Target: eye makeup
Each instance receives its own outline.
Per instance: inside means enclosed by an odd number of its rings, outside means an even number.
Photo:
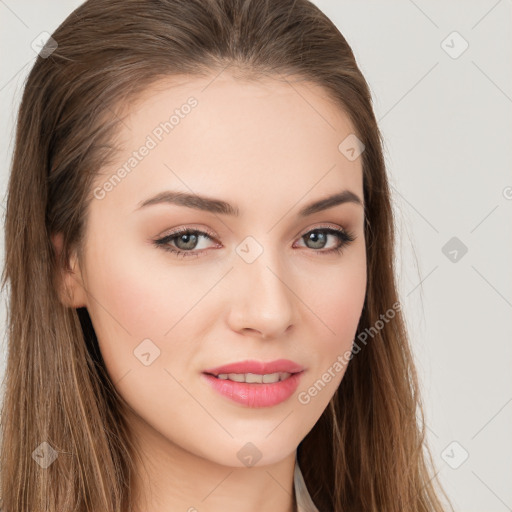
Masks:
[[[186,228],[180,228],[165,236],[154,241],[154,245],[180,258],[197,257],[201,256],[208,251],[204,250],[197,251],[193,247],[191,250],[181,249],[174,244],[181,239],[185,244],[192,240],[192,244],[195,246],[200,238],[215,239],[213,235],[209,232],[185,227]],[[336,237],[338,241],[338,246],[326,250],[318,250],[312,249],[313,251],[323,255],[330,254],[341,254],[344,249],[357,238],[353,233],[341,228],[323,227],[317,227],[307,232],[299,238],[306,240],[306,237],[315,234],[316,238],[324,236],[326,240],[330,236]]]

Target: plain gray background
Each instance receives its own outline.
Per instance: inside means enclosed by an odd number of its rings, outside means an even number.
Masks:
[[[431,0],[357,1],[318,0],[314,2],[333,20],[352,47],[360,67],[372,90],[376,114],[385,138],[385,152],[392,189],[399,238],[397,269],[401,294],[422,385],[429,441],[440,477],[457,511],[472,512],[503,512],[512,510],[512,265],[512,115],[512,0],[435,2]],[[24,0],[0,0],[0,47],[2,51],[0,86],[1,203],[3,207],[14,138],[14,126],[23,84],[36,56],[30,44],[43,32],[51,33],[81,1],[64,0],[48,3]],[[0,376],[5,374],[5,295],[2,299],[2,338]],[[2,262],[4,257],[2,228]]]

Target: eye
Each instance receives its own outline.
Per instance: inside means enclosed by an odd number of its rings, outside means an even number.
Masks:
[[[172,233],[154,242],[158,247],[175,254],[179,257],[197,257],[199,253],[191,253],[191,250],[196,249],[198,242],[201,237],[209,239],[213,239],[213,236],[206,232],[188,228],[180,228]],[[170,243],[177,244],[174,248]]]
[[[304,240],[306,244],[310,244],[312,249],[319,254],[324,254],[341,253],[344,248],[356,239],[355,235],[341,228],[325,227],[320,227],[309,231],[300,237],[300,240]],[[213,240],[213,235],[207,232],[199,230],[187,228],[181,228],[162,238],[155,240],[154,244],[159,247],[180,257],[197,257],[201,255],[201,251],[197,252],[199,240],[202,238]],[[315,249],[324,249],[327,244],[329,237],[335,237],[338,242],[336,246],[328,249],[320,251]]]
[[[314,249],[322,249],[324,248],[329,237],[335,237],[338,241],[338,245],[329,249],[321,251],[314,251],[323,254],[341,253],[345,247],[355,240],[356,236],[352,233],[340,228],[324,227],[316,228],[301,236],[301,240],[304,240],[306,244],[311,243]]]

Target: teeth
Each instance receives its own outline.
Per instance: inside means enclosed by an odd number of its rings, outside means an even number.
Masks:
[[[263,375],[250,373],[242,374],[231,373],[229,374],[220,374],[216,377],[223,380],[229,380],[237,382],[256,383],[273,383],[284,380],[289,377],[292,373],[284,372],[278,372],[280,373],[266,374]]]

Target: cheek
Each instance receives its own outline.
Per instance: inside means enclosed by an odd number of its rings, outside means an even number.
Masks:
[[[144,342],[151,353],[159,354],[153,366],[166,366],[169,343],[173,340],[173,355],[178,351],[184,350],[192,344],[177,343],[175,338],[181,327],[180,321],[198,300],[197,287],[191,285],[188,274],[176,269],[165,269],[141,263],[140,259],[134,251],[117,252],[110,251],[108,258],[100,254],[91,258],[89,265],[95,272],[89,272],[90,278],[87,283],[91,298],[88,309],[105,363],[114,382],[129,371],[140,367],[141,363],[137,356],[138,347]]]
[[[326,342],[336,345],[343,345],[350,344],[354,337],[364,304],[367,283],[365,255],[359,253],[350,258],[340,260],[340,264],[324,270],[315,272],[315,280],[304,283],[303,297],[307,298],[306,302],[319,321],[319,326],[325,334],[324,338]]]
[[[323,296],[316,300],[321,300],[321,304],[322,318],[325,318],[325,322],[335,333],[340,334],[349,330],[358,322],[361,312],[364,300],[365,290],[364,283],[356,279],[352,276],[347,276],[347,278],[337,285],[333,283]]]
[[[317,366],[316,370],[318,378],[325,372],[330,372],[331,376],[326,382],[330,392],[323,394],[324,397],[330,393],[334,393],[335,389],[341,382],[349,360],[347,354],[351,351],[364,304],[367,283],[366,274],[366,262],[363,254],[359,254],[352,259],[340,260],[340,265],[330,268],[324,273],[318,274],[315,287],[311,282],[304,292],[305,301],[312,312],[310,317],[315,326],[311,328],[315,345],[309,349],[313,355],[316,351]]]
[[[313,312],[314,327],[309,329],[315,344],[308,347],[309,355],[312,365],[312,372],[300,388],[297,398],[303,409],[310,419],[317,420],[323,412],[342,381],[350,360],[350,355],[364,303],[366,291],[366,277],[365,266],[350,266],[340,267],[331,272],[329,283],[321,292],[316,291],[314,295],[308,295],[311,300],[310,307]]]

